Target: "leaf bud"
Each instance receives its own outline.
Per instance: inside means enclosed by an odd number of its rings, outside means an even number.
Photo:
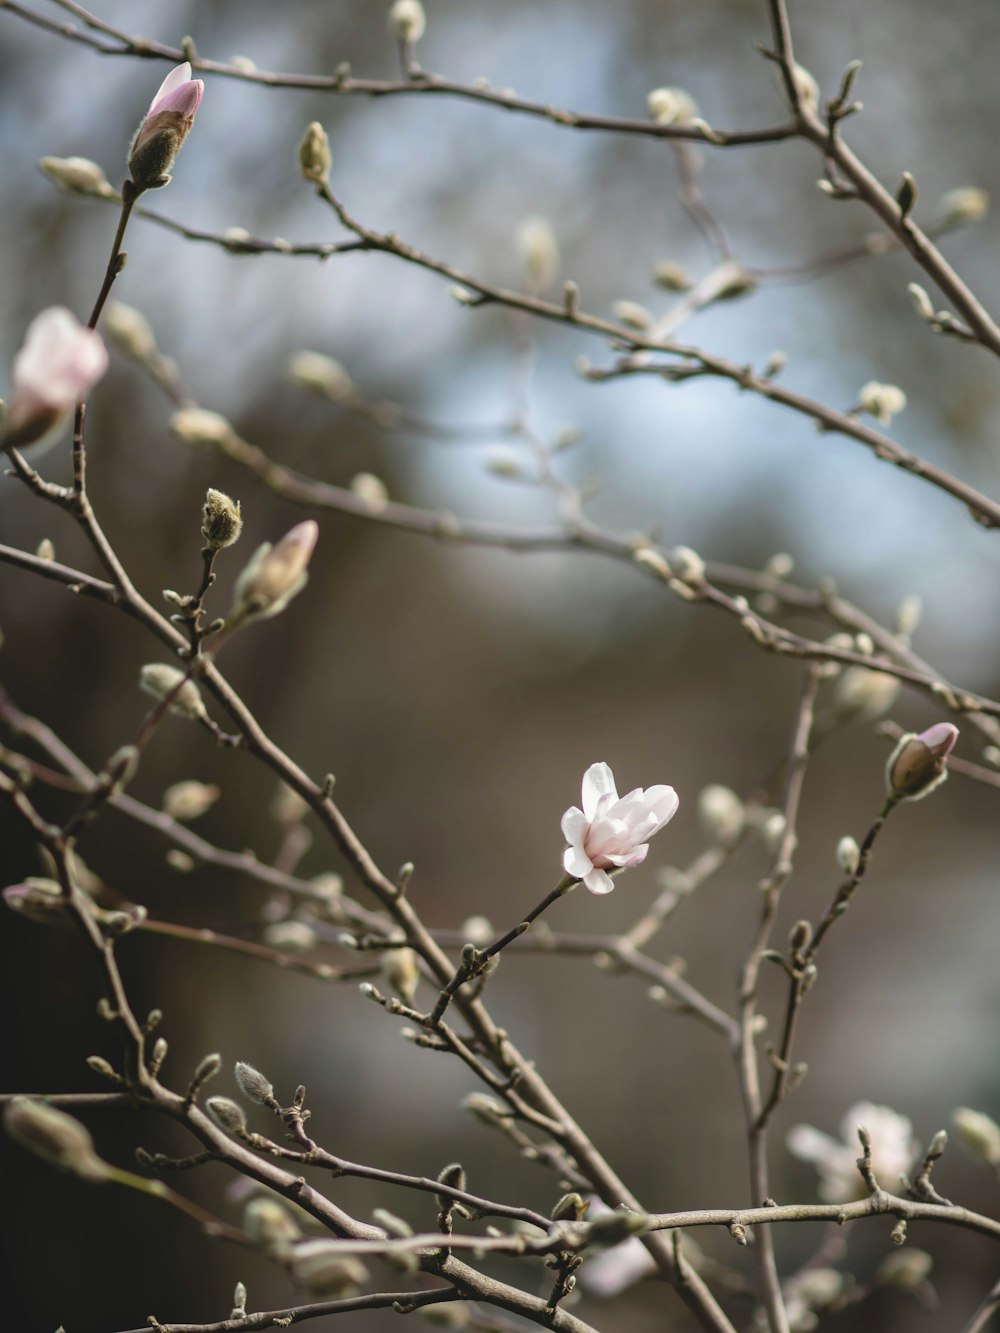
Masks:
[[[668,291],[683,292],[690,290],[693,284],[687,270],[679,263],[675,261],[665,260],[656,263],[653,270],[653,278],[656,284]]]
[[[107,306],[103,317],[102,326],[107,336],[125,353],[141,363],[147,361],[157,353],[156,339],[151,326],[145,316],[137,309],[121,302],[113,302]]]
[[[253,1244],[257,1245],[275,1257],[287,1257],[294,1242],[300,1239],[301,1231],[293,1216],[285,1206],[275,1198],[265,1196],[252,1198],[246,1205],[243,1215],[243,1229]]]
[[[860,389],[858,405],[860,411],[871,416],[883,426],[888,426],[891,422],[892,418],[906,407],[907,401],[905,392],[896,385],[870,381]]]

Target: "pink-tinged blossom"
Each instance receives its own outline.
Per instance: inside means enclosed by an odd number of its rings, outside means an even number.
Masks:
[[[136,193],[166,185],[170,179],[169,172],[184,141],[191,128],[204,92],[203,80],[192,80],[190,62],[184,62],[171,71],[161,85],[130,146],[128,164]]]
[[[266,542],[258,548],[238,578],[235,589],[232,615],[236,618],[273,616],[280,612],[304,587],[308,577],[308,565],[319,534],[318,524],[313,520],[305,520],[294,527],[275,545]]]
[[[635,789],[622,797],[618,796],[612,772],[606,763],[594,763],[584,774],[582,786],[582,810],[573,806],[563,814],[561,828],[569,845],[564,853],[563,864],[567,874],[583,882],[590,892],[601,894],[610,892],[614,886],[607,870],[639,865],[648,853],[648,840],[673,817],[678,807],[678,797],[672,787],[663,785]]]
[[[39,440],[60,424],[107,371],[108,355],[99,333],[83,326],[69,310],[62,307],[51,307],[38,314],[28,328],[24,343],[14,360],[12,369],[13,395],[7,411],[3,443],[8,446],[21,447]]]
[[[951,723],[937,723],[918,735],[909,734],[902,737],[888,760],[886,771],[887,786],[892,797],[898,800],[916,800],[926,796],[944,781],[947,775],[947,759],[959,735],[958,727]]]
[[[813,1164],[820,1175],[819,1196],[829,1202],[848,1202],[865,1196],[868,1191],[856,1164],[862,1153],[857,1131],[862,1125],[870,1135],[873,1171],[882,1188],[896,1190],[901,1175],[908,1171],[920,1148],[913,1136],[911,1121],[888,1107],[863,1102],[850,1107],[841,1124],[842,1142],[811,1126],[803,1124],[792,1126],[785,1142],[793,1155]]]

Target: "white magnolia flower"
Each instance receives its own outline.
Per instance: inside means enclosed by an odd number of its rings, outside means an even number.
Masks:
[[[864,1102],[853,1105],[847,1112],[841,1124],[842,1142],[808,1125],[796,1125],[789,1130],[786,1141],[791,1154],[815,1165],[820,1174],[819,1195],[828,1202],[846,1202],[865,1196],[866,1190],[856,1162],[862,1154],[857,1129],[864,1125],[871,1137],[872,1163],[874,1174],[884,1188],[895,1190],[900,1175],[906,1173],[921,1147],[913,1137],[911,1120],[887,1107]]]
[[[611,770],[606,763],[594,763],[584,774],[582,785],[582,810],[571,806],[562,817],[561,827],[569,846],[564,853],[563,864],[567,874],[582,881],[591,892],[601,894],[611,892],[613,884],[607,870],[613,867],[628,867],[640,864],[647,856],[649,839],[672,818],[678,807],[678,798],[672,786],[658,785],[645,790],[638,788],[619,798]]]

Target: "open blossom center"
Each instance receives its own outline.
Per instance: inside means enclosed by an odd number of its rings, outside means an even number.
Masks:
[[[678,807],[678,798],[672,786],[659,785],[645,789],[637,788],[622,797],[618,796],[612,772],[606,763],[594,763],[585,773],[582,786],[582,808],[570,807],[562,817],[562,830],[569,845],[564,853],[563,864],[567,874],[582,881],[592,893],[608,893],[614,887],[607,870],[641,864],[648,852],[648,840],[671,819]]]

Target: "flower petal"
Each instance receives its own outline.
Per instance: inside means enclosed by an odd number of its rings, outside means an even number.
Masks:
[[[594,870],[593,863],[581,847],[574,846],[566,849],[563,854],[563,866],[566,873],[576,879],[583,879]]]
[[[584,812],[589,820],[593,820],[599,800],[603,796],[610,793],[617,801],[617,793],[612,772],[607,763],[600,762],[590,765],[584,775],[582,785],[582,803]]]
[[[601,869],[594,869],[582,878],[587,889],[594,894],[606,894],[611,892],[614,886],[612,881],[606,872]]]
[[[561,828],[566,841],[572,845],[582,845],[588,826],[588,822],[582,811],[575,806],[569,808],[562,817]]]

